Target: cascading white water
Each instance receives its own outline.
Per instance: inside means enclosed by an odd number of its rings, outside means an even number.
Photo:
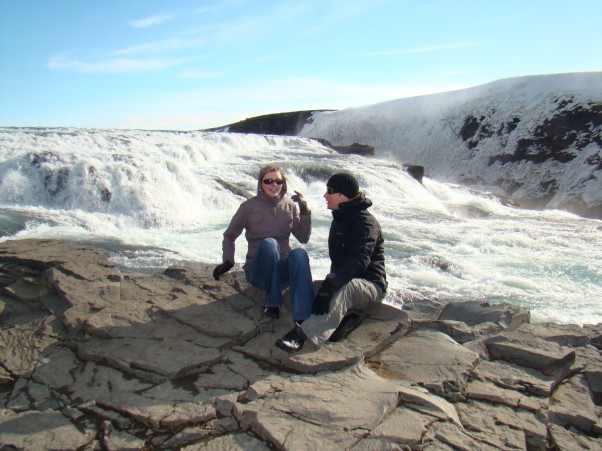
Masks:
[[[385,234],[390,303],[427,297],[444,301],[455,300],[509,301],[531,309],[532,320],[564,323],[602,323],[602,221],[581,218],[559,211],[529,211],[503,206],[495,197],[426,178],[422,185],[403,172],[399,164],[377,159],[337,154],[312,140],[301,138],[219,133],[60,129],[0,129],[0,239],[57,238],[93,243],[107,249],[111,259],[121,266],[138,270],[162,268],[175,263],[218,263],[221,259],[221,240],[223,231],[243,198],[224,187],[224,182],[254,195],[257,185],[256,176],[260,167],[274,161],[288,168],[289,191],[302,191],[313,211],[313,234],[307,248],[315,280],[325,276],[329,264],[326,241],[331,217],[322,197],[329,174],[346,169],[359,177],[362,190],[374,201],[373,213],[379,220]],[[246,242],[242,235],[237,242],[237,260],[242,263],[246,250]]]

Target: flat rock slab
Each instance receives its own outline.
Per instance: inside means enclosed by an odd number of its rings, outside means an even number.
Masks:
[[[447,335],[437,331],[419,330],[406,335],[403,340],[398,340],[376,357],[368,360],[368,364],[378,372],[389,377],[412,382],[427,387],[441,396],[449,396],[453,393],[459,393],[465,385],[472,369],[479,360],[479,355],[456,342]]]
[[[32,411],[15,414],[8,410],[2,409],[0,413],[0,446],[5,447],[13,447],[17,449],[37,450],[62,449],[78,449],[90,444],[94,437],[83,433],[67,418],[60,413],[52,410],[44,411]]]
[[[531,397],[514,390],[502,388],[493,383],[476,380],[471,380],[466,387],[467,398],[481,400],[493,403],[502,404],[512,407],[518,407],[535,411],[542,409],[544,401],[538,402]]]
[[[222,451],[268,451],[271,449],[267,445],[250,434],[234,434],[232,435],[222,436],[210,439],[201,445],[196,444],[182,447],[182,451],[199,451],[203,450]]]
[[[574,324],[566,325],[562,325],[551,323],[540,323],[534,324],[529,323],[523,324],[516,328],[516,332],[520,333],[529,334],[540,338],[544,340],[554,342],[561,346],[580,347],[587,345],[589,342],[589,338],[587,329]]]
[[[311,343],[307,342],[300,352],[290,354],[274,346],[275,342],[291,329],[291,323],[280,321],[276,321],[272,330],[265,331],[243,345],[234,349],[256,359],[264,361],[286,370],[305,373],[315,373],[325,371],[335,371],[354,364],[372,356],[409,331],[410,323],[407,313],[395,307],[385,304],[378,304],[361,313],[366,317],[358,328],[353,331],[348,337],[338,342],[328,342],[318,350]],[[284,316],[291,315],[285,308]]]
[[[15,325],[8,328],[0,328],[0,354],[2,357],[2,366],[15,375],[22,375],[27,373],[32,370],[43,360],[45,355],[51,350],[53,346],[60,342],[60,327],[53,318],[45,317],[41,318],[36,318],[27,323]]]
[[[500,325],[503,329],[513,330],[522,324],[529,322],[530,314],[526,309],[510,304],[491,304],[487,302],[471,301],[457,303],[452,303],[445,305],[438,319],[442,321],[448,321],[450,320],[463,322],[469,326],[473,326],[484,323],[492,323]]]
[[[0,251],[0,260],[14,262],[40,270],[45,270],[51,267],[61,266],[68,272],[80,278],[90,281],[106,278],[110,278],[117,281],[121,279],[121,274],[99,249],[91,246],[73,244],[55,240],[24,239],[1,242]]]
[[[236,417],[241,424],[280,449],[347,449],[359,442],[366,432],[380,424],[385,417],[396,409],[398,401],[398,385],[380,377],[362,365],[336,373],[322,374],[319,386],[313,383],[314,377],[309,375],[295,376],[288,378],[272,377],[257,383],[250,387],[247,396],[255,399],[249,402],[236,404],[234,408]]]
[[[520,409],[514,409],[508,406],[491,404],[477,401],[469,404],[458,404],[457,408],[462,423],[472,436],[487,444],[503,449],[547,449],[547,429],[545,424],[536,413]]]
[[[78,355],[81,359],[107,363],[112,366],[126,373],[140,376],[142,371],[158,374],[170,379],[185,376],[205,370],[220,360],[222,354],[216,349],[202,347],[184,340],[169,338],[158,340],[142,338],[115,338],[108,340],[94,338],[78,347]]]
[[[596,408],[592,400],[592,393],[584,375],[578,375],[572,377],[557,388],[551,399],[549,409],[550,420],[554,423],[563,426],[573,426],[580,430],[587,432],[591,431],[597,421]]]
[[[247,339],[257,334],[257,326],[254,320],[238,311],[226,302],[222,302],[209,298],[210,302],[206,299],[199,301],[198,299],[190,297],[179,297],[168,303],[161,303],[158,306],[164,313],[184,324],[188,325],[208,336],[241,339]]]
[[[575,351],[569,347],[561,346],[558,343],[544,340],[534,336],[523,333],[515,333],[502,334],[486,339],[486,345],[492,359],[503,360],[521,365],[538,369],[546,374],[554,374],[559,372],[566,374],[575,360]]]
[[[513,363],[502,361],[491,361],[481,360],[475,367],[473,371],[473,377],[480,381],[490,382],[499,387],[516,391],[518,393],[530,394],[541,397],[549,397],[553,391],[564,378],[559,375],[548,375],[534,368],[520,366]]]

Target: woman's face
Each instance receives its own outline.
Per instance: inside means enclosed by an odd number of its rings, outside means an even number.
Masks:
[[[282,185],[283,179],[280,172],[274,171],[265,174],[262,179],[262,189],[265,195],[271,198],[277,197],[280,193],[282,189]],[[265,182],[270,182],[272,183],[268,184]]]

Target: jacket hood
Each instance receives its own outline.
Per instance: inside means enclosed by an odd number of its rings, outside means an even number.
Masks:
[[[339,210],[332,211],[333,217],[342,217],[354,211],[361,210],[365,210],[371,207],[373,204],[371,200],[365,196],[363,192],[360,192],[356,197],[347,202],[340,204]]]

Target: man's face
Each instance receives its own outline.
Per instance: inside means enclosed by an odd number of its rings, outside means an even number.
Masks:
[[[335,191],[331,188],[327,187],[327,189],[323,197],[327,200],[327,208],[333,211],[338,210],[341,203],[348,202],[349,198],[343,194]]]

